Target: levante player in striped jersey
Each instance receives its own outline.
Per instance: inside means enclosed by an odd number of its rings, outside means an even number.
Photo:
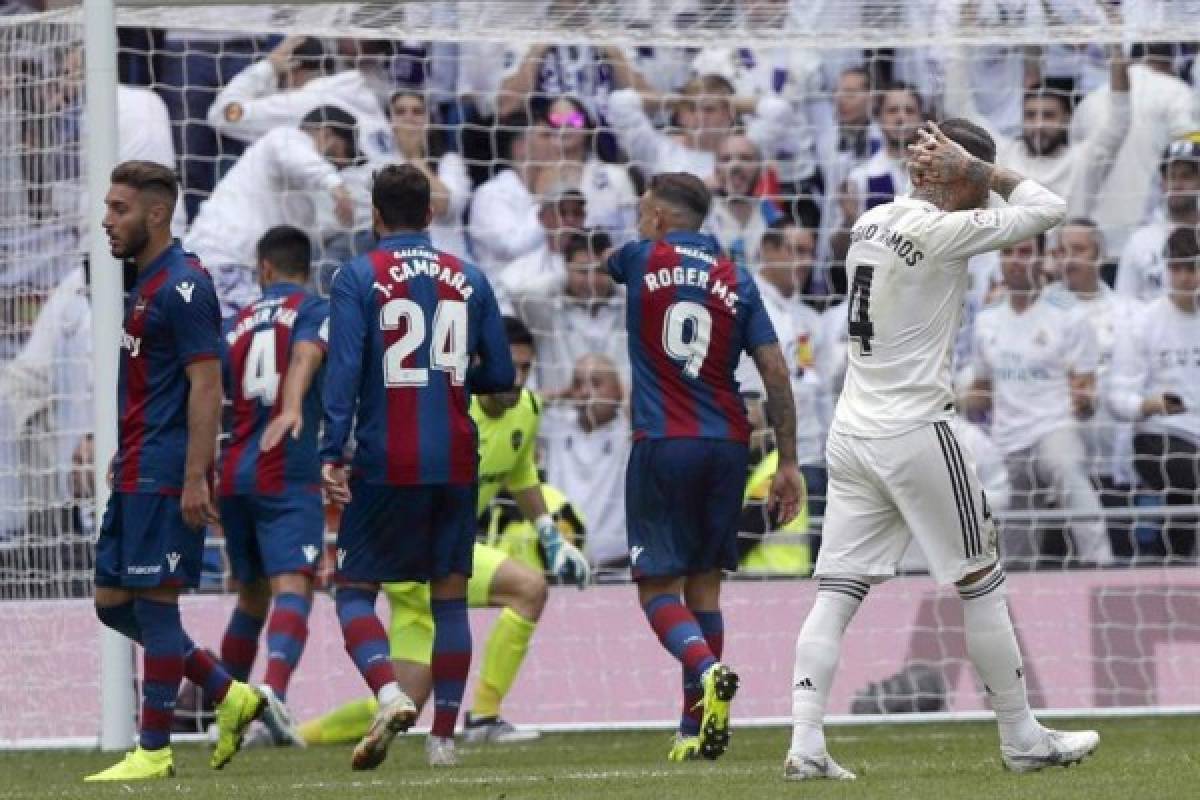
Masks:
[[[431,660],[435,707],[430,749],[446,743],[446,759],[430,753],[432,763],[452,763],[452,740],[472,653],[466,598],[475,538],[475,512],[478,483],[476,429],[469,414],[471,392],[508,391],[515,377],[502,319],[490,284],[480,270],[432,247],[426,229],[431,220],[429,180],[413,166],[386,166],[375,175],[371,193],[378,248],[344,265],[334,277],[331,293],[330,339],[324,392],[323,483],[333,501],[347,504],[337,538],[337,610],[348,652],[379,702],[379,712],[353,754],[354,769],[370,769],[382,762],[391,739],[416,721],[416,706],[397,683],[387,633],[374,611],[381,582],[429,581],[435,633]],[[356,443],[351,481],[343,459],[353,425]]]
[[[794,404],[787,365],[752,277],[722,254],[714,238],[699,232],[711,205],[711,195],[700,179],[682,172],[656,175],[639,205],[639,241],[629,243],[610,257],[606,267],[616,281],[627,285],[627,329],[633,376],[632,410],[635,441],[625,477],[630,560],[641,604],[657,637],[683,666],[684,714],[669,759],[719,758],[729,742],[729,708],[739,677],[720,661],[724,635],[720,601],[721,572],[738,568],[737,529],[747,471],[749,424],[734,373],[743,352],[750,354],[761,373],[780,463],[771,487],[769,504],[785,522],[796,516],[803,485],[796,461]]]
[[[179,190],[172,171],[152,162],[128,161],[113,169],[103,224],[113,256],[133,262],[138,274],[126,301],[118,380],[118,447],[110,471],[113,491],[105,511],[96,545],[95,604],[100,622],[144,646],[139,744],[123,761],[85,780],[121,782],[169,777],[175,773],[170,738],[176,697],[184,674],[217,704],[218,741],[210,764],[221,769],[237,752],[243,732],[266,703],[251,687],[232,679],[205,651],[197,649],[182,627],[178,605],[179,591],[199,585],[205,526],[217,520],[210,488],[221,406],[219,311],[213,281],[199,262],[171,238],[170,221]]]
[[[220,513],[231,571],[238,584],[238,600],[221,643],[221,662],[238,680],[247,680],[256,657],[259,635],[267,627],[268,661],[263,685],[258,688],[269,702],[262,718],[276,744],[302,744],[284,704],[289,682],[307,640],[313,581],[324,534],[317,435],[321,411],[319,371],[328,339],[328,303],[306,289],[311,269],[311,244],[305,232],[290,226],[275,226],[257,241],[257,269],[263,297],[239,311],[227,324],[222,351],[225,388],[232,405],[232,432],[220,456]],[[303,419],[297,436],[281,443],[266,441],[266,429],[285,404],[287,391],[294,391]]]

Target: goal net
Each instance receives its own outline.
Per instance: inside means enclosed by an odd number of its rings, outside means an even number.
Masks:
[[[383,163],[416,162],[435,179],[434,244],[475,262],[489,275],[504,309],[530,328],[537,350],[531,383],[545,399],[538,459],[546,480],[564,493],[605,586],[557,594],[505,713],[522,722],[576,727],[667,723],[675,712],[676,670],[636,620],[624,543],[623,468],[630,447],[624,295],[597,266],[606,250],[637,237],[637,200],[655,174],[682,170],[703,178],[715,195],[705,230],[759,282],[792,369],[808,503],[802,518],[783,527],[762,509],[770,464],[749,474],[737,579],[728,591],[728,657],[758,675],[740,712],[761,722],[786,718],[793,642],[810,600],[825,503],[824,439],[844,376],[847,347],[861,346],[845,256],[859,214],[908,190],[902,148],[922,118],[967,117],[993,133],[1001,161],[1064,194],[1075,222],[1036,243],[972,259],[964,323],[953,357],[963,419],[955,434],[977,462],[1006,557],[1014,608],[1039,708],[1083,710],[1200,708],[1200,578],[1197,574],[1196,411],[1165,427],[1135,422],[1112,402],[1116,364],[1150,363],[1149,351],[1122,352],[1122,343],[1172,287],[1165,242],[1200,194],[1200,71],[1193,42],[1200,38],[1200,2],[1065,0],[669,0],[529,0],[198,5],[118,1],[118,157],[156,160],[176,168],[184,190],[173,228],[214,274],[226,313],[254,298],[253,242],[273,223],[299,224],[315,239],[320,292],[341,262],[372,247],[369,176]],[[96,512],[91,494],[91,332],[83,254],[94,232],[86,228],[82,11],[33,12],[14,2],[0,18],[0,671],[15,677],[0,689],[0,745],[95,740],[100,704],[71,712],[32,700],[33,692],[99,698],[97,628],[90,607]],[[934,587],[918,549],[901,558],[902,577],[876,590],[852,630],[831,711],[840,715],[983,711],[988,705],[966,662],[955,595]],[[363,691],[322,599],[291,699],[302,718]],[[184,604],[194,638],[216,649],[231,601],[219,530],[213,530],[204,587]],[[352,148],[323,137],[276,147],[272,133],[331,106],[353,115]],[[756,460],[773,449],[753,368],[743,370]],[[597,710],[583,699],[600,691],[628,695],[602,667],[616,658],[627,664],[638,701]],[[327,186],[302,174],[306,152],[351,192],[354,222],[346,224]],[[1200,408],[1200,384],[1181,362],[1169,378],[1184,410]],[[1008,298],[1039,289],[1030,324]],[[1164,365],[1195,348],[1157,340]],[[680,359],[698,355],[685,323]],[[481,643],[490,615],[473,621]]]

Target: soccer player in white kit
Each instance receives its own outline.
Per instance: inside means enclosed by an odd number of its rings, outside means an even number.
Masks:
[[[818,581],[817,597],[797,640],[793,692],[793,739],[784,765],[787,780],[855,778],[827,755],[822,722],[844,632],[872,584],[891,576],[911,537],[917,540],[938,583],[956,585],[962,598],[967,652],[987,690],[999,724],[1003,762],[1010,770],[1027,771],[1079,761],[1099,744],[1096,732],[1060,732],[1043,728],[1032,715],[1027,699],[1022,664],[1008,609],[993,520],[968,450],[961,448],[948,423],[955,415],[950,361],[968,283],[967,258],[1033,237],[1064,221],[1067,205],[1059,196],[1010,170],[994,166],[995,146],[987,132],[966,120],[954,119],[920,132],[920,141],[909,148],[913,193],[863,213],[853,228],[846,264],[851,281],[848,302],[848,371],[827,444],[829,483],[823,543],[815,571]],[[987,208],[990,190],[1009,202],[1006,208]]]

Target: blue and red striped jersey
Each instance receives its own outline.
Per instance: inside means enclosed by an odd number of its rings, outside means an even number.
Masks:
[[[326,349],[328,334],[328,303],[295,283],[282,283],[267,285],[261,299],[245,307],[225,325],[222,356],[226,396],[232,401],[232,430],[220,457],[220,494],[280,494],[290,488],[312,489],[320,485],[320,469],[317,436],[321,414],[319,374],[305,395],[303,407],[303,427],[298,441],[286,436],[281,444],[264,454],[260,449],[261,436],[268,424],[278,413],[293,349],[298,342],[310,342]]]
[[[608,258],[607,267],[614,280],[627,286],[626,322],[632,373],[632,411],[635,438],[708,438],[747,442],[751,429],[734,374],[742,353],[777,340],[753,278],[721,253],[714,238],[704,234],[675,230],[659,241],[644,240],[627,244]]]
[[[383,238],[376,249],[347,263],[335,275],[331,288],[330,337],[324,394],[325,420],[321,454],[325,463],[342,463],[352,424],[355,432],[354,474],[361,480],[394,485],[467,484],[477,480],[477,432],[469,414],[471,391],[492,392],[510,389],[515,376],[502,321],[493,290],[481,270],[433,247],[426,234],[403,234]]]
[[[192,363],[220,357],[220,315],[213,281],[200,262],[176,241],[138,273],[135,286],[126,299],[118,382],[118,447],[114,464],[114,490],[122,492],[180,494],[184,477],[187,445],[187,410],[189,387],[185,369]]]

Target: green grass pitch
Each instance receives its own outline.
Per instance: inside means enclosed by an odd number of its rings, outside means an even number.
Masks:
[[[1064,798],[1163,800],[1200,797],[1200,716],[1054,721],[1061,728],[1097,727],[1103,736],[1098,752],[1081,765],[1013,776],[1001,768],[994,724],[968,723],[838,727],[829,730],[830,749],[842,764],[860,775],[857,783],[784,783],[780,770],[789,732],[782,729],[736,729],[730,751],[719,762],[666,763],[669,735],[664,732],[622,732],[550,735],[533,744],[460,749],[462,767],[435,771],[424,764],[423,739],[417,735],[396,740],[386,762],[376,771],[356,774],[349,769],[350,747],[318,747],[305,750],[246,750],[221,773],[207,768],[207,750],[195,744],[176,747],[177,778],[135,785],[84,786],[80,778],[117,760],[113,754],[68,751],[0,753],[0,798],[105,798],[109,797],[254,798],[484,798],[510,800],[529,798],[650,798],[654,800],[751,799],[768,797],[841,798],[965,798],[1054,800]]]

